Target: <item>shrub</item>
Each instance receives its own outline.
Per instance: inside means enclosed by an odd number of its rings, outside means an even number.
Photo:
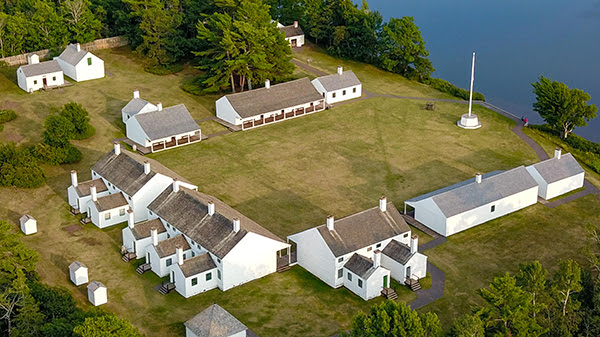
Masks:
[[[441,79],[435,78],[428,78],[423,81],[423,83],[428,84],[433,88],[440,91],[465,100],[469,100],[469,91],[458,87],[454,85],[447,81]],[[477,92],[473,92],[473,100],[478,100],[485,101],[485,98],[483,94]]]
[[[0,145],[0,186],[13,186],[25,188],[35,188],[43,185],[45,181],[45,176],[43,171],[39,166],[36,160],[27,149],[19,148],[13,143]]]
[[[9,121],[14,120],[17,116],[16,112],[12,110],[0,110],[0,123],[5,123]]]
[[[85,139],[90,137],[94,135],[96,130],[90,125],[89,120],[88,113],[81,105],[74,102],[70,102],[65,105],[60,113],[60,116],[64,117],[73,124],[74,131],[71,139]]]

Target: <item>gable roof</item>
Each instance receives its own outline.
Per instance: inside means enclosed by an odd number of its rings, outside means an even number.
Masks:
[[[83,263],[76,261],[74,261],[70,266],[69,264],[69,269],[72,271],[79,270],[77,269],[84,268],[88,269],[87,268]]]
[[[584,170],[573,156],[569,153],[561,155],[561,159],[557,159],[556,157],[548,159],[533,165],[531,165],[542,177],[548,184],[555,182],[586,172]]]
[[[215,303],[200,313],[184,323],[186,327],[199,337],[227,337],[247,330],[246,326],[224,309]]]
[[[217,267],[209,253],[204,253],[197,256],[184,260],[183,265],[178,265],[185,277],[190,277],[216,268]]]
[[[139,98],[133,98],[133,99],[129,101],[127,105],[121,109],[121,111],[131,117],[132,116],[138,113],[145,107],[148,105],[151,105],[151,110],[158,110],[157,106],[154,105],[143,99]]]
[[[166,189],[147,207],[153,212],[207,250],[219,258],[225,257],[249,231],[280,242],[284,241],[258,224],[215,197],[207,195],[181,186],[178,192],[174,193],[171,186]],[[237,233],[233,232],[233,218],[240,219],[240,229]],[[215,203],[215,212],[212,216],[208,215],[208,201]]]
[[[334,221],[334,231],[328,230],[325,224],[316,228],[332,252],[336,257],[350,253],[406,232],[411,230],[392,202],[387,202],[387,212],[381,212],[378,206]]]
[[[93,281],[89,283],[87,287],[88,290],[94,291],[100,288],[106,288],[106,286],[100,282],[98,281]]]
[[[308,78],[303,78],[275,85],[271,85],[269,89],[265,87],[243,92],[231,94],[225,96],[237,113],[243,118],[255,116],[265,113],[276,111],[303,104],[316,101],[323,99],[322,95],[319,93]]]
[[[24,65],[20,67],[27,78],[28,77],[37,76],[47,74],[49,73],[62,72],[62,70],[60,66],[56,60],[49,61],[32,64]]]
[[[114,149],[93,165],[92,170],[114,185],[119,189],[131,197],[136,193],[158,173],[168,177],[175,178],[186,183],[193,184],[187,180],[161,164],[157,161],[126,150],[122,148],[118,156],[114,154]],[[150,162],[151,173],[147,174],[144,173],[144,161]]]
[[[79,183],[77,187],[75,187],[75,190],[79,197],[90,195],[90,188],[93,184],[96,188],[97,193],[103,192],[108,190],[107,186],[101,178],[97,179],[91,180]]]
[[[330,75],[320,77],[316,78],[323,86],[327,91],[333,91],[360,85],[361,83],[354,73],[350,70],[351,71],[343,71],[341,75],[337,73]]]
[[[114,193],[116,194],[111,194],[104,196],[96,198],[98,199],[94,203],[98,212],[100,212],[128,205],[127,201],[122,193]]]
[[[154,111],[146,113],[133,115],[133,117],[137,120],[145,134],[148,136],[151,141],[163,138],[166,138],[180,134],[194,132],[200,130],[200,128],[194,120],[183,103],[179,105],[168,107],[160,111]]]
[[[523,165],[518,167],[504,172],[495,171],[487,175],[483,175],[481,183],[477,183],[474,178],[462,182],[406,201],[409,204],[431,198],[447,218],[479,207],[515,194],[539,186]]]
[[[36,220],[33,217],[27,214],[23,215],[20,219],[20,223],[24,223],[30,220]]]
[[[280,31],[284,33],[286,38],[287,38],[304,35],[302,28],[298,25],[298,27],[294,27],[294,25],[291,25],[287,26],[279,27]]]
[[[59,58],[67,63],[72,65],[75,66],[88,54],[88,51],[81,49],[80,49],[79,53],[77,50],[77,46],[74,44],[69,44],[61,54],[60,54]]]
[[[404,265],[407,263],[414,254],[410,252],[410,247],[407,245],[402,243],[395,240],[391,240],[385,248],[383,249],[382,254],[383,254]]]
[[[191,249],[187,241],[184,236],[180,234],[180,235],[157,242],[159,243],[155,246],[155,250],[160,258],[161,258],[175,254],[177,248],[181,248],[185,251]]]
[[[159,234],[167,231],[160,219],[156,218],[156,219],[145,221],[134,225],[131,231],[135,239],[138,240],[152,236],[151,235],[151,230],[156,229],[158,234]]]
[[[373,266],[373,260],[365,257],[359,254],[354,253],[344,266],[344,267],[361,278],[367,280],[376,270]]]

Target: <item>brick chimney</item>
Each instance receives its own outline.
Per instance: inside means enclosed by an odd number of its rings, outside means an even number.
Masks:
[[[215,206],[214,202],[210,201],[209,200],[207,207],[208,205],[208,215],[210,216],[214,215],[215,211]]]
[[[334,230],[334,224],[335,220],[333,215],[329,215],[326,220],[326,225],[327,229],[331,231]]]
[[[90,188],[90,193],[92,201],[97,201],[97,192],[96,187],[95,185],[91,185]]]
[[[410,245],[410,249],[412,255],[418,251],[418,235],[412,235]]]
[[[240,219],[236,218],[234,218],[233,221],[233,232],[235,233],[239,232],[241,228]]]
[[[77,187],[78,185],[78,179],[77,172],[75,170],[71,170],[71,182],[73,187]]]
[[[557,158],[555,159],[560,160],[562,155],[562,151],[561,148],[557,147],[556,149],[555,147],[554,158]]]
[[[135,224],[135,220],[134,213],[132,209],[128,209],[128,227],[132,229],[133,229]]]
[[[386,212],[387,210],[387,198],[385,196],[381,196],[379,200],[379,208],[381,212]]]

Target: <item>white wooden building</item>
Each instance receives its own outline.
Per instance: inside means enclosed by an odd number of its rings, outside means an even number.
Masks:
[[[185,322],[186,333],[186,337],[250,337],[249,331],[247,327],[237,319],[224,309],[215,303],[197,315]],[[252,332],[252,336],[255,336]]]
[[[288,241],[296,247],[297,260],[298,264],[332,287],[336,288],[344,286],[366,300],[379,296],[384,288],[390,288],[391,276],[403,284],[410,278],[415,281],[426,276],[427,257],[417,251],[418,243],[416,236],[411,238],[411,231],[401,215],[393,204],[383,197],[379,200],[379,206],[336,220],[333,216],[329,216],[325,224],[288,236]]]
[[[270,81],[266,80],[265,87],[224,96],[216,101],[216,113],[217,117],[229,123],[240,126],[244,130],[285,120],[323,110],[325,106],[324,99],[307,77],[271,86]]]
[[[87,213],[88,204],[92,199],[91,195],[92,187],[93,185],[95,188],[97,197],[102,197],[110,194],[107,186],[101,178],[85,181],[81,183],[78,182],[78,175],[76,171],[72,169],[71,174],[71,186],[69,186],[67,190],[68,198],[68,202],[74,214],[78,214],[82,211]]]
[[[414,208],[414,215],[415,219],[443,236],[448,236],[535,204],[538,196],[538,184],[525,167],[521,166],[504,172],[496,171],[484,175],[478,174],[475,178],[405,201],[405,213],[407,205]]]
[[[192,257],[192,250],[184,235],[180,234],[161,241],[155,242],[147,248],[146,255],[146,263],[150,264],[153,272],[160,277],[171,275],[171,273],[177,264],[183,264],[184,259]]]
[[[561,149],[557,148],[555,151],[554,157],[527,167],[528,171],[539,185],[538,195],[543,199],[548,200],[559,196],[577,189],[583,187],[585,179],[585,171],[570,153],[562,154]]]
[[[278,23],[277,25],[281,32],[285,34],[285,40],[289,42],[291,47],[294,48],[303,46],[305,42],[305,36],[303,31],[301,27],[299,26],[298,21],[294,21],[293,25],[284,26]]]
[[[87,283],[88,283],[88,269],[83,263],[76,261],[74,261],[69,267],[70,280],[77,286]]]
[[[114,193],[102,197],[98,197],[94,185],[91,188],[91,201],[88,205],[87,214],[93,224],[100,228],[104,228],[118,224],[127,221],[127,211],[130,207],[128,202],[122,193]]]
[[[63,72],[57,60],[43,62],[39,62],[39,55],[33,54],[28,56],[28,64],[21,66],[17,69],[17,81],[20,88],[27,92],[31,92],[39,90],[43,88],[50,88],[60,86],[64,84],[64,79]]]
[[[37,233],[37,220],[35,219],[31,216],[27,214],[24,214],[20,219],[20,228],[22,232],[26,235],[34,234]]]
[[[138,89],[133,92],[133,98],[129,101],[127,105],[121,109],[122,115],[122,120],[124,124],[125,122],[133,116],[139,113],[144,113],[148,112],[157,111],[158,107],[141,98]]]
[[[77,44],[69,44],[63,52],[57,57],[55,59],[59,64],[65,75],[78,82],[102,78],[105,76],[104,65],[104,61],[86,50],[81,49],[80,44],[76,43]]]
[[[362,84],[353,72],[354,71],[343,71],[342,66],[339,66],[336,74],[319,77],[313,80],[312,83],[318,91],[325,99],[327,104],[331,104],[360,97],[362,94]]]
[[[88,292],[88,299],[94,306],[98,306],[107,303],[107,289],[105,285],[97,281],[93,281],[88,284],[87,288]]]
[[[162,223],[158,218],[135,223],[134,212],[130,210],[128,212],[128,226],[122,230],[122,235],[123,245],[128,252],[136,254],[136,259],[146,258],[146,261],[150,259],[147,253],[149,247],[158,242],[167,239],[168,235],[166,229]]]

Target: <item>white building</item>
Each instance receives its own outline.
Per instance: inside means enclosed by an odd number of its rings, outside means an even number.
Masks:
[[[109,190],[102,179],[100,178],[79,183],[78,178],[77,171],[73,170],[71,172],[71,186],[69,186],[67,190],[68,194],[68,202],[75,214],[79,213],[81,211],[86,212],[88,208],[88,204],[92,198],[91,196],[92,186],[95,187],[97,197],[102,197],[110,194]]]
[[[243,130],[277,122],[323,110],[325,105],[322,95],[317,91],[308,78],[302,78],[297,80],[287,82],[271,86],[270,81],[266,80],[265,87],[224,96],[216,101],[216,113],[217,117],[231,124],[242,126]]]
[[[426,276],[427,257],[417,251],[418,241],[417,236],[411,237],[410,229],[394,205],[382,196],[378,206],[337,220],[332,216],[328,216],[326,224],[288,236],[288,241],[296,246],[298,264],[332,287],[337,288],[343,286],[366,300],[379,296],[383,290],[390,287],[390,276],[403,284],[410,279],[417,280]]]
[[[343,67],[339,66],[336,74],[319,77],[313,80],[312,83],[318,91],[325,99],[327,104],[331,104],[360,97],[362,94],[362,85],[356,76],[352,71],[343,71]]]
[[[170,279],[179,293],[186,298],[217,287],[223,291],[275,272],[278,267],[278,261],[282,255],[289,255],[289,245],[273,234],[218,199],[182,186],[176,181],[171,188],[168,188],[148,206],[148,216],[152,219],[160,219],[167,231],[167,239],[147,248],[147,255],[154,271],[160,275],[170,270]],[[167,266],[167,260],[171,258],[171,265]]]
[[[299,26],[298,21],[294,21],[293,25],[285,26],[278,23],[277,25],[281,32],[285,33],[285,40],[289,42],[292,48],[304,46],[305,38],[302,28]]]
[[[78,43],[68,45],[64,51],[57,57],[55,59],[59,64],[64,74],[78,82],[102,78],[105,76],[104,65],[104,61],[86,50],[81,49],[80,44]]]
[[[87,212],[87,216],[90,218],[91,222],[100,228],[104,228],[118,224],[127,221],[127,211],[130,207],[128,202],[125,198],[122,193],[114,193],[102,197],[98,197],[94,185],[91,188],[91,201],[88,205]]]
[[[186,328],[186,337],[250,337],[248,328],[228,312],[217,304],[215,303],[203,311],[184,323]]]
[[[32,92],[44,88],[49,88],[59,86],[64,84],[64,79],[63,72],[57,60],[43,62],[39,63],[39,55],[33,54],[28,57],[28,64],[21,66],[17,69],[17,80],[19,87],[27,92]]]
[[[414,207],[415,219],[443,236],[448,236],[516,211],[536,203],[538,194],[538,184],[525,167],[521,166],[504,172],[496,171],[483,175],[479,174],[474,178],[406,201],[405,206]]]
[[[158,242],[167,239],[168,233],[159,218],[140,222],[136,224],[134,218],[134,214],[132,210],[128,210],[128,226],[122,230],[122,235],[123,245],[129,253],[136,253],[136,258],[139,259],[146,258],[146,260],[151,259],[147,253],[149,247]]]
[[[70,280],[77,286],[87,283],[88,283],[88,269],[83,263],[76,261],[74,261],[69,267]]]
[[[158,107],[141,98],[138,90],[133,91],[133,97],[130,101],[126,106],[122,108],[121,113],[122,111],[122,118],[123,124],[130,118],[136,114],[140,113],[144,113],[158,110]]]
[[[106,286],[101,283],[97,281],[92,281],[87,285],[88,293],[88,299],[94,306],[98,306],[107,303],[107,290]]]
[[[574,157],[568,153],[563,155],[561,149],[556,148],[554,157],[527,167],[528,171],[539,185],[538,195],[543,199],[548,200],[559,196],[577,189],[583,187],[585,179],[585,172]]]
[[[32,217],[32,216],[25,214],[20,219],[20,227],[22,232],[26,235],[34,234],[37,233],[37,220]]]

